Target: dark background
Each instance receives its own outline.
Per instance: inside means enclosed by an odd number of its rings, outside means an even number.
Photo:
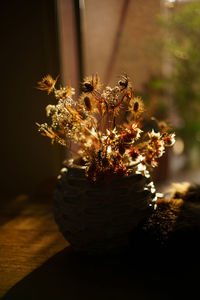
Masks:
[[[1,33],[1,135],[1,194],[6,196],[30,193],[34,193],[51,178],[55,178],[61,163],[61,151],[59,146],[52,146],[48,139],[41,136],[37,131],[37,127],[34,122],[41,123],[45,121],[45,106],[49,103],[50,99],[45,93],[35,89],[38,81],[47,74],[54,76],[59,75],[59,54],[56,13],[56,6],[54,0],[29,1],[21,0],[19,1],[1,1],[0,23]]]

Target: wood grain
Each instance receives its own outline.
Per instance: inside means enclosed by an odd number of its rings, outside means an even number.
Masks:
[[[1,208],[0,229],[0,297],[4,295],[9,289],[52,256],[67,246],[67,243],[59,232],[53,218],[52,207],[52,201],[47,199],[43,199],[40,201],[32,200],[26,195],[20,195]]]

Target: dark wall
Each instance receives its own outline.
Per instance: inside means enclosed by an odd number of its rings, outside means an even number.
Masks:
[[[14,195],[22,193],[32,193],[44,181],[51,177],[56,175],[60,166],[62,154],[59,146],[52,146],[49,139],[40,135],[34,122],[41,122],[46,121],[45,112],[45,107],[49,102],[54,103],[54,99],[43,92],[36,90],[35,87],[42,76],[49,73],[53,76],[59,75],[59,64],[55,1],[51,0],[31,1],[20,0],[16,1],[11,1],[1,1],[0,19],[1,37],[1,73],[2,77],[1,82],[1,156],[2,160],[1,165],[1,194]]]

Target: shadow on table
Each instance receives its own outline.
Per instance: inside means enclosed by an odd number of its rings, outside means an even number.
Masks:
[[[192,257],[192,252],[188,253],[189,246],[181,252],[178,247],[170,250],[153,247],[148,243],[142,243],[138,246],[139,240],[135,239],[135,246],[120,255],[106,256],[90,256],[74,253],[70,246],[66,248],[52,257],[9,290],[3,299],[23,300],[58,299],[81,300],[116,299],[134,299],[138,300],[143,299],[153,300],[158,299],[181,299],[183,295],[191,296],[195,291],[194,287],[198,288],[198,275],[196,278],[195,271],[199,269],[199,259],[197,264],[196,258]]]

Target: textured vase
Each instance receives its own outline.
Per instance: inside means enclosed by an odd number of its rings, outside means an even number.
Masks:
[[[66,239],[71,245],[75,251],[82,251],[90,253],[111,253],[127,247],[131,242],[132,233],[135,228],[141,221],[152,213],[153,205],[153,200],[155,197],[155,193],[152,188],[152,184],[149,179],[141,175],[135,175],[127,177],[118,177],[112,180],[108,183],[90,184],[85,176],[85,172],[84,168],[76,167],[62,168],[58,179],[57,186],[54,195],[55,205],[54,216],[60,230]]]

